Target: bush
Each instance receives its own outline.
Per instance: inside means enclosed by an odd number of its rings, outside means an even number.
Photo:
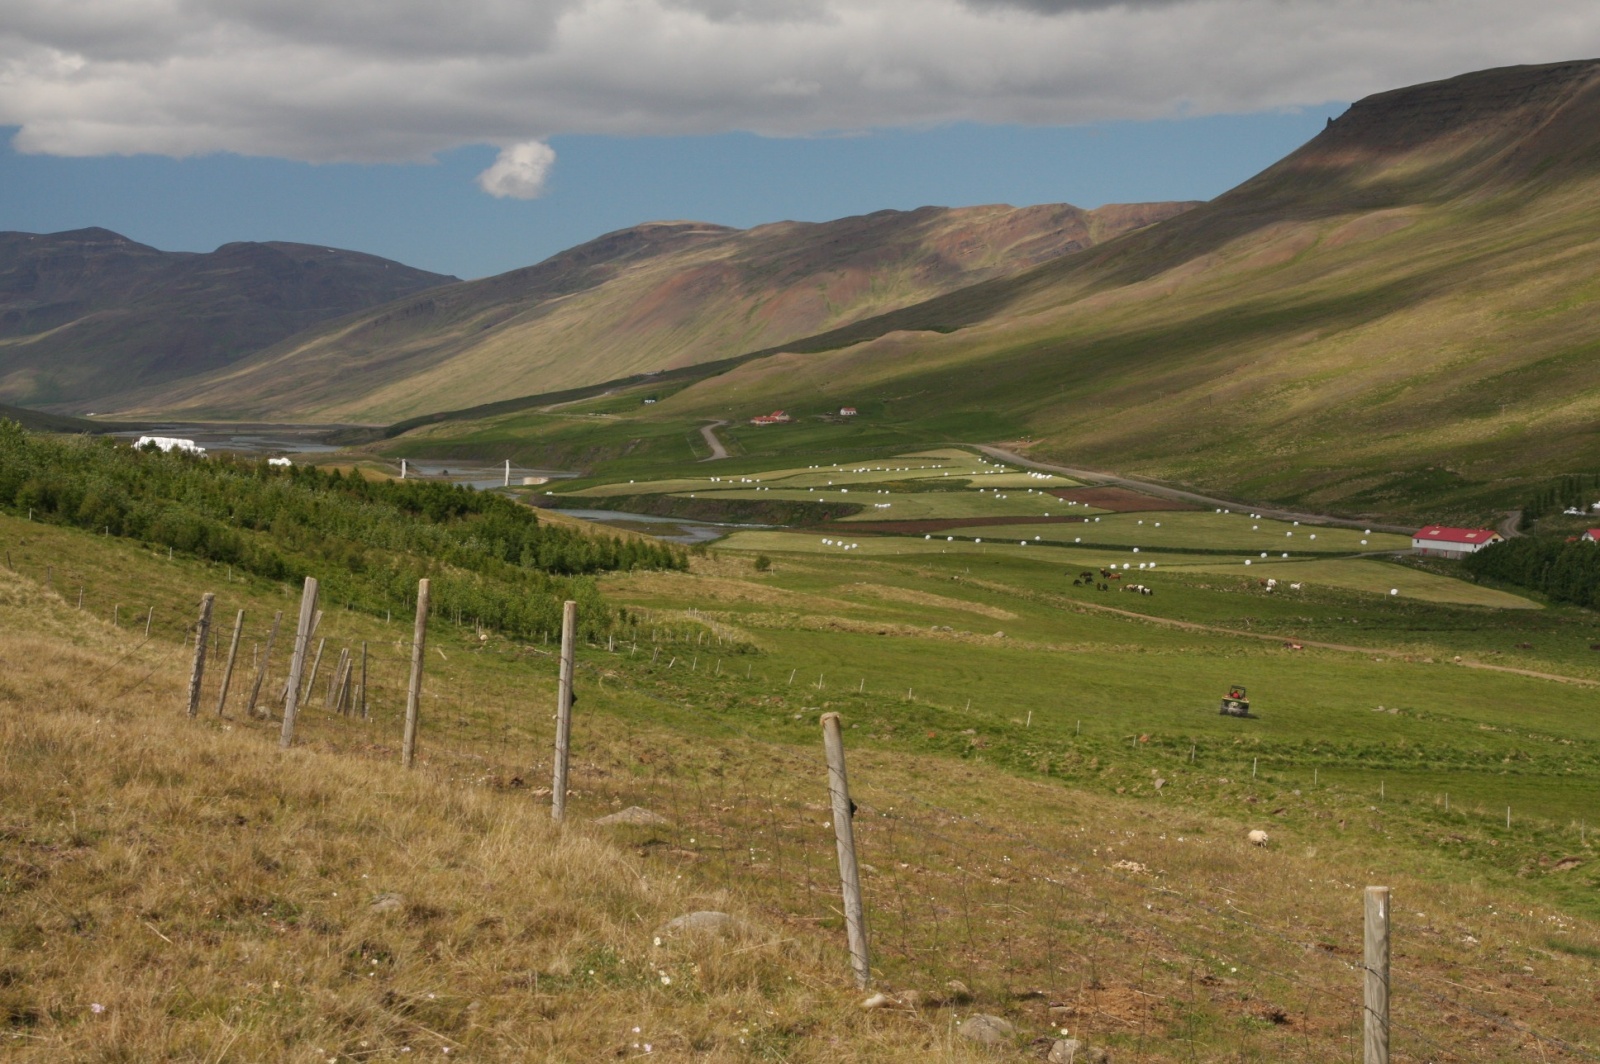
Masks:
[[[503,496],[437,481],[379,481],[306,467],[274,468],[261,461],[132,450],[105,439],[47,437],[28,433],[14,422],[0,420],[0,508],[33,514],[37,519],[138,539],[277,581],[317,575],[330,599],[377,613],[410,607],[418,578],[430,577],[437,607],[523,638],[559,632],[561,599],[574,598],[584,604],[584,636],[602,635],[613,621],[588,576],[610,570],[686,568],[682,550],[635,537],[593,536],[541,523],[533,510]]]
[[[772,562],[769,556],[762,554],[758,554],[754,561],[754,567],[757,572],[766,572],[770,570],[772,566]]]

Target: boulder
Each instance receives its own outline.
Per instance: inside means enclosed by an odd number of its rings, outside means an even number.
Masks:
[[[1103,1048],[1088,1046],[1075,1037],[1053,1041],[1046,1058],[1047,1064],[1110,1064],[1110,1054]]]
[[[369,910],[375,913],[387,913],[401,910],[405,905],[406,901],[405,897],[398,893],[391,892],[378,895],[369,905]]]
[[[1016,1030],[1013,1024],[1002,1018],[986,1014],[974,1014],[963,1020],[957,1030],[962,1038],[984,1046],[997,1047],[1012,1044],[1016,1037]]]

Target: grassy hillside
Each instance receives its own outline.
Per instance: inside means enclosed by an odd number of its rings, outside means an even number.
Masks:
[[[1210,204],[1082,253],[811,338],[684,386],[650,408],[597,401],[562,411],[607,415],[584,422],[527,413],[431,432],[418,446],[513,446],[530,459],[542,449],[557,460],[640,461],[650,441],[683,439],[701,419],[730,418],[732,440],[750,454],[796,457],[951,441],[1010,441],[1034,457],[1151,476],[1260,499],[1400,517],[1481,520],[1520,504],[1531,482],[1600,465],[1597,301],[1600,287],[1600,63],[1588,62],[1484,72],[1362,100],[1298,152]],[[738,423],[778,406],[800,416],[798,424],[749,431]],[[848,425],[823,417],[847,402],[863,414]]]
[[[181,710],[192,649],[182,644],[201,590],[217,591],[219,617],[246,610],[246,648],[293,599],[276,583],[113,537],[0,515],[0,707],[6,799],[0,818],[0,1042],[16,1060],[190,1057],[209,1060],[487,1059],[996,1060],[959,1033],[978,1012],[1008,1019],[1014,1059],[1069,1033],[1126,1059],[1324,1061],[1359,1054],[1360,887],[1394,887],[1396,1059],[1585,1059],[1598,1051],[1591,1016],[1600,952],[1591,811],[1598,771],[1588,615],[1560,608],[1515,611],[1386,597],[1315,584],[1294,600],[1224,576],[1161,574],[1153,598],[1074,591],[1054,555],[979,551],[864,558],[771,548],[765,573],[736,549],[695,558],[693,571],[606,576],[602,592],[636,619],[631,632],[580,646],[571,823],[554,832],[546,811],[555,667],[547,648],[435,615],[425,678],[418,769],[397,767],[410,621],[330,608],[322,629],[330,648],[371,648],[369,717],[330,713],[318,680],[290,751],[277,750],[277,724],[243,715],[240,678],[218,717],[220,638],[194,721]],[[822,711],[843,713],[880,1009],[864,1010],[847,974],[817,730]],[[726,937],[664,934],[669,919],[694,910],[728,911],[738,922]],[[1250,684],[1257,720],[1218,717],[1215,698],[1229,682]],[[632,805],[664,819],[630,827],[591,822]]]
[[[76,412],[110,409],[131,390],[159,386],[232,363],[312,324],[455,280],[362,253],[282,242],[227,244],[208,254],[160,251],[101,228],[49,234],[0,233],[0,400],[31,405],[53,405]]]
[[[1067,205],[887,211],[820,224],[784,222],[742,231],[697,223],[656,223],[614,233],[522,270],[424,295],[292,338],[244,364],[178,388],[143,392],[122,407],[209,415],[356,421],[389,421],[521,395],[554,391],[723,359],[787,342],[992,277],[1009,275],[1181,212],[1190,204],[1113,205],[1089,212]]]

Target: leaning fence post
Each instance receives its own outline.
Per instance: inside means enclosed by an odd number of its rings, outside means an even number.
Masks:
[[[206,644],[215,597],[214,593],[206,592],[202,597],[196,631],[195,652],[189,686],[187,712],[190,718],[196,717],[198,712],[206,653]]]
[[[563,605],[554,767],[552,789],[552,818],[558,822],[564,819],[567,794],[573,694],[575,639],[577,603],[570,600]]]
[[[1390,939],[1389,930],[1390,902],[1390,887],[1368,886],[1364,891],[1365,913],[1364,950],[1365,987],[1364,1000],[1364,1064],[1389,1064]]]
[[[821,718],[828,772],[828,781],[836,840],[851,963],[858,986],[864,989],[869,985],[871,976],[858,867],[853,834],[854,806],[849,795],[841,728],[841,719],[838,713],[826,713]]]
[[[217,707],[217,713],[219,717],[223,715],[234,669],[238,650],[240,645],[245,613],[244,609],[238,609],[231,639],[229,651],[221,684]]]
[[[249,718],[254,716],[256,707],[269,664],[272,649],[282,618],[282,611],[276,611],[259,663],[257,671],[245,709],[245,716]]]
[[[285,694],[284,716],[279,747],[287,748],[292,744],[296,715],[298,707],[300,683],[307,648],[314,622],[319,584],[315,577],[305,577],[294,647]]]
[[[367,674],[367,642],[362,641],[360,692],[360,713],[363,720],[368,719]]]
[[[408,769],[413,763],[419,715],[426,631],[429,610],[430,582],[426,577],[419,580],[412,652],[411,668],[402,746],[402,765]]]

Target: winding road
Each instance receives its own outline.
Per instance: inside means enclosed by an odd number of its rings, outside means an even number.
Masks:
[[[716,429],[727,424],[728,420],[717,420],[702,426],[700,430],[702,435],[712,452],[710,456],[700,461],[710,461],[729,458],[729,454],[725,446],[715,433]]]

